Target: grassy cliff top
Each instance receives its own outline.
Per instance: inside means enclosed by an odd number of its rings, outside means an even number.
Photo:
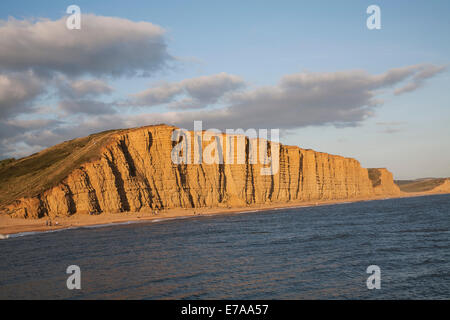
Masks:
[[[17,160],[13,159],[7,159],[0,161],[0,205],[4,205],[13,200],[23,197],[35,196],[41,192],[50,188],[58,184],[74,170],[84,163],[92,160],[99,156],[99,151],[110,139],[115,134],[122,130],[111,130],[64,142],[29,156]]]
[[[0,207],[23,197],[33,197],[57,185],[69,175],[73,171],[78,168],[84,163],[98,159],[101,155],[100,150],[114,140],[114,137],[120,134],[145,129],[151,127],[167,127],[176,128],[163,124],[157,124],[134,128],[110,130],[63,142],[34,154],[20,159],[5,159],[0,161]]]

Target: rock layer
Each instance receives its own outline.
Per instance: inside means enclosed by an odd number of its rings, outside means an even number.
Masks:
[[[17,199],[4,206],[2,211],[15,217],[34,218],[108,212],[133,212],[172,208],[223,207],[232,207],[281,202],[364,198],[383,195],[389,196],[401,193],[393,181],[391,173],[385,169],[363,169],[357,160],[299,148],[293,146],[275,145],[279,153],[279,170],[273,175],[261,175],[259,170],[268,166],[260,163],[252,164],[250,152],[252,140],[245,138],[244,154],[233,153],[234,164],[174,164],[171,158],[171,153],[175,143],[171,138],[175,127],[160,125],[120,131],[112,136],[99,151],[99,155],[95,160],[84,163],[71,172],[55,186],[33,197]],[[205,150],[210,143],[203,141],[202,145]],[[227,140],[227,136],[221,135],[221,139]],[[236,163],[240,156],[242,164]],[[267,143],[264,139],[257,143]],[[193,133],[188,134],[194,139]]]

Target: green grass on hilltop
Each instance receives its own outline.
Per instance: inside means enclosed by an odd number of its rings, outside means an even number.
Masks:
[[[121,130],[110,130],[85,137],[67,141],[39,152],[32,155],[18,160],[12,159],[7,159],[0,161],[0,206],[4,205],[18,198],[35,196],[44,191],[58,184],[74,170],[84,163],[94,159],[99,156],[99,152],[102,146],[106,144],[111,136]]]

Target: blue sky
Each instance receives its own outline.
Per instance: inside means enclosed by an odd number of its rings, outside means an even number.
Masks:
[[[159,68],[147,77],[129,76],[99,77],[115,90],[109,95],[98,97],[98,101],[109,102],[126,99],[131,95],[165,83],[179,83],[184,80],[224,73],[242,78],[248,90],[277,85],[284,76],[303,72],[326,73],[362,70],[371,75],[382,74],[392,69],[424,64],[444,67],[449,65],[450,1],[444,1],[110,1],[41,1],[1,1],[0,6],[0,20],[7,20],[9,16],[21,20],[40,18],[55,20],[62,18],[68,5],[75,4],[81,8],[82,14],[89,13],[99,16],[120,17],[134,22],[145,21],[163,28],[167,51],[173,58],[169,66]],[[418,89],[397,96],[383,87],[377,88],[376,98],[384,100],[382,104],[372,109],[369,117],[353,121],[351,125],[343,126],[330,121],[299,126],[287,126],[281,142],[322,151],[356,158],[366,167],[387,167],[399,179],[435,176],[450,176],[450,107],[449,74],[448,68],[426,79]],[[8,146],[1,156],[25,155],[56,142],[75,137],[79,131],[72,131],[73,136],[60,128],[35,128],[27,140],[8,136]],[[121,107],[119,113],[123,117],[138,115],[143,112],[158,113],[170,112],[166,104],[149,106],[142,104],[138,107]],[[381,9],[381,30],[368,30],[366,26],[366,7],[376,3]],[[9,115],[8,124],[17,119],[62,119],[50,111],[31,115],[26,113]],[[48,92],[37,97],[33,103],[48,106],[58,105],[60,98]],[[66,116],[86,123],[86,115],[71,114]],[[204,110],[212,112],[223,106],[220,102],[214,106],[206,106]],[[91,125],[85,134],[105,129]],[[72,80],[81,79],[71,74],[66,76]],[[45,131],[53,131],[46,141]],[[98,75],[84,76],[91,79]],[[131,125],[135,122],[125,121]]]

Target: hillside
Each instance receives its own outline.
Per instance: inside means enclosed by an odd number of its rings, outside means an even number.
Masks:
[[[426,179],[408,180],[396,180],[395,183],[400,187],[401,191],[406,192],[439,192],[439,189],[443,191],[448,190],[450,193],[450,188],[446,188],[449,183],[449,179],[443,178],[424,178]]]
[[[25,198],[37,196],[44,191],[58,184],[80,165],[99,157],[101,147],[108,143],[110,136],[119,131],[107,131],[86,137],[64,142],[27,157],[17,160],[11,159],[3,160],[0,164],[0,206],[19,198]]]
[[[25,158],[7,162],[0,167],[0,204],[1,212],[17,217],[31,218],[65,216],[76,214],[150,211],[170,208],[241,207],[259,204],[341,199],[353,199],[398,195],[402,192],[393,182],[391,173],[385,169],[365,169],[354,159],[278,144],[273,144],[279,155],[279,169],[274,175],[260,175],[261,169],[268,167],[262,163],[251,164],[249,147],[253,140],[245,138],[244,154],[240,155],[242,163],[208,164],[173,164],[171,157],[171,152],[176,143],[171,140],[172,132],[177,128],[165,125],[156,125],[139,128],[108,131],[65,142]],[[237,160],[238,155],[236,151],[231,160]],[[210,144],[203,141],[203,150]],[[264,139],[257,142],[268,144]]]

